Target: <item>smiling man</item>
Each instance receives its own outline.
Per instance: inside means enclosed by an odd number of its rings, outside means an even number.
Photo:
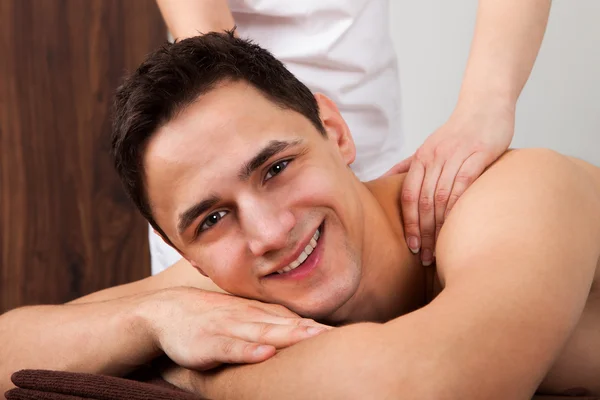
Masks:
[[[361,184],[348,167],[356,153],[347,127],[330,100],[318,94],[311,110],[315,117],[314,123],[299,112],[279,107],[250,84],[241,80],[220,82],[197,100],[177,113],[177,117],[160,127],[148,142],[143,163],[145,167],[145,186],[152,215],[163,236],[194,266],[225,291],[236,295],[282,305],[304,316],[340,323],[362,320],[387,320],[422,303],[424,298],[414,299],[415,290],[406,290],[423,277],[423,269],[400,241],[402,237],[388,219],[399,219],[395,206],[387,214],[372,193],[373,189],[386,187],[393,194],[402,177],[367,185]],[[118,154],[127,154],[142,145],[126,137],[118,146]],[[326,124],[317,119],[317,104]]]
[[[560,392],[577,387],[600,395],[600,345],[595,334],[600,328],[600,300],[596,291],[600,250],[600,169],[547,150],[518,150],[507,153],[475,182],[453,209],[439,235],[436,277],[429,276],[405,245],[398,207],[403,175],[362,183],[349,168],[356,154],[351,135],[335,105],[323,95],[313,95],[264,49],[228,34],[212,34],[183,41],[155,53],[120,89],[117,105],[118,115],[113,143],[119,172],[137,205],[162,237],[203,274],[229,294],[284,305],[299,314],[337,325],[357,322],[300,343],[259,364],[234,367],[206,375],[175,369],[168,378],[212,398],[441,398],[529,398],[535,391]]]
[[[214,33],[165,46],[151,55],[118,91],[113,139],[116,167],[131,198],[156,230],[185,260],[154,277],[87,296],[68,305],[25,307],[0,316],[0,340],[12,345],[0,348],[0,382],[7,388],[10,373],[25,367],[121,375],[166,353],[178,366],[165,373],[168,380],[210,398],[255,399],[411,398],[528,399],[536,392],[557,393],[573,390],[600,395],[600,294],[600,168],[547,150],[514,150],[504,155],[473,183],[450,212],[437,241],[435,269],[425,269],[406,246],[398,205],[404,174],[361,183],[349,168],[356,154],[351,134],[334,103],[321,94],[314,95],[265,50],[228,33]],[[206,373],[191,370],[214,367],[219,362],[242,363]],[[339,327],[332,330],[296,314]]]

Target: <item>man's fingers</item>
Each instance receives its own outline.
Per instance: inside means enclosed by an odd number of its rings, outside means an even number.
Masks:
[[[458,155],[453,157],[444,164],[435,192],[434,198],[435,214],[435,239],[436,243],[441,228],[445,220],[445,213],[452,190],[455,178],[465,158],[466,157]]]
[[[276,304],[267,303],[263,303],[258,301],[254,301],[252,308],[256,311],[267,314],[277,317],[286,318],[296,318],[300,319],[301,317],[297,314],[284,306]]]
[[[257,343],[227,336],[213,336],[206,339],[204,343],[199,344],[199,348],[205,349],[210,353],[201,354],[197,357],[196,364],[204,369],[210,369],[210,367],[214,367],[220,363],[254,363],[263,361],[271,357],[277,352],[274,346]]]
[[[275,304],[265,304],[267,307],[264,308],[265,312],[285,318],[300,318],[300,316],[296,313],[290,310],[286,307],[281,305]]]
[[[325,329],[325,330],[329,330],[334,328],[335,327],[319,323],[312,319],[306,318],[300,318],[293,322],[297,325],[309,326],[313,326]]]
[[[446,219],[449,213],[456,203],[457,201],[471,184],[482,174],[488,164],[485,155],[482,153],[474,153],[464,161],[456,175],[453,186],[446,209],[444,219]]]
[[[411,167],[402,185],[401,196],[402,214],[406,239],[408,246],[413,253],[417,254],[421,246],[419,219],[419,199],[423,180],[425,173],[425,166],[418,160],[413,160]]]
[[[421,246],[421,259],[424,266],[429,266],[433,261],[433,252],[435,245],[435,207],[434,198],[437,185],[442,169],[442,164],[434,163],[427,168],[419,199],[419,215]]]
[[[397,174],[404,173],[408,172],[410,168],[412,161],[413,156],[411,156],[396,164],[382,176],[385,177]]]
[[[290,346],[303,340],[310,338],[326,331],[327,329],[319,326],[303,325],[283,325],[253,322],[253,323],[238,324],[230,328],[231,335],[246,341],[269,345],[273,346],[278,349]]]

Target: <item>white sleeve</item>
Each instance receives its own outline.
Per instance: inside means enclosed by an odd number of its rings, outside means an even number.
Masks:
[[[181,255],[174,249],[163,241],[159,235],[155,233],[152,227],[149,225],[149,245],[151,260],[151,271],[153,276],[163,271],[181,259]]]

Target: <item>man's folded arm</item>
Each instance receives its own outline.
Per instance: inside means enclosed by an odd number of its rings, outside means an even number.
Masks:
[[[162,273],[146,279],[97,292],[63,305],[44,305],[21,307],[0,315],[0,342],[4,344],[0,350],[0,394],[10,387],[10,374],[22,368],[41,368],[120,375],[128,372],[134,367],[151,359],[160,353],[148,338],[148,334],[141,323],[138,310],[147,303],[143,294],[157,293],[162,289],[184,286],[189,286],[210,290],[215,286],[183,260]]]
[[[66,304],[79,304],[105,301],[128,296],[135,294],[182,286],[189,287],[193,287],[205,290],[221,293],[226,293],[208,278],[200,274],[187,260],[182,258],[176,263],[160,273],[137,281],[109,288],[92,293],[74,300]]]
[[[456,206],[446,223],[438,245],[438,271],[446,287],[430,305],[384,324],[358,324],[341,328],[295,345],[261,364],[231,367],[212,374],[183,373],[172,378],[185,380],[189,388],[209,397],[229,399],[322,398],[401,398],[405,399],[446,398],[527,399],[531,397],[569,337],[581,314],[590,289],[599,255],[597,240],[600,228],[599,199],[586,175],[569,160],[549,151],[529,150],[510,153],[477,181]]]

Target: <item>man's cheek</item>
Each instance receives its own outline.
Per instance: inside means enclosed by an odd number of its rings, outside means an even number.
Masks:
[[[222,264],[219,266],[212,269],[213,273],[211,277],[214,283],[218,285],[222,289],[234,295],[245,296],[249,294],[249,289],[252,280],[250,267],[244,268],[234,268],[230,265],[226,266]]]

